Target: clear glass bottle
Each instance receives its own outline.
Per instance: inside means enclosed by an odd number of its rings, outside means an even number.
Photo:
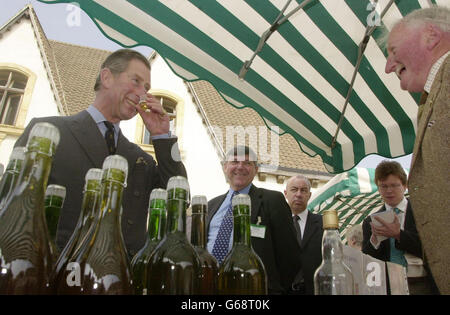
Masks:
[[[245,194],[240,194],[233,197],[232,201],[233,217],[233,245],[231,250],[225,258],[219,269],[218,284],[218,290],[219,294],[230,295],[263,295],[268,293],[267,278],[265,268],[260,258],[253,249],[251,243],[251,230],[250,226],[251,208],[251,200],[249,196]]]
[[[323,224],[324,232],[322,242],[322,263],[315,272],[314,277],[314,285],[315,295],[354,295],[354,285],[353,276],[350,270],[343,261],[343,247],[339,233],[339,222],[337,212],[336,210],[329,210],[323,212]]]
[[[52,163],[52,159],[59,141],[59,132],[56,127],[48,123],[37,123],[32,129],[29,135],[23,168],[20,174],[17,185],[4,207],[0,221],[0,294],[49,294],[49,281],[52,265],[52,257],[44,211],[44,195]]]
[[[2,210],[7,200],[16,186],[18,182],[18,178],[20,173],[22,169],[23,162],[25,158],[25,147],[15,147],[12,152],[8,163],[0,182],[0,215],[1,217]]]
[[[51,250],[54,258],[53,261],[56,262],[56,260],[59,256],[60,252],[56,244],[56,234],[58,222],[61,210],[62,209],[66,194],[66,187],[54,184],[50,184],[52,185],[48,185],[45,193],[44,208],[47,226],[49,233]]]
[[[188,240],[186,234],[186,213],[189,203],[189,186],[186,178],[180,176],[170,177],[167,186],[168,197],[167,204],[168,217],[167,222],[167,230],[166,234],[151,256],[149,260],[147,271],[147,282],[148,294],[172,295],[179,294],[186,295],[197,294],[200,269],[200,261],[197,253]]]
[[[93,226],[94,219],[98,217],[100,201],[102,169],[94,168],[90,168],[86,174],[81,211],[77,224],[71,237],[59,256],[54,269],[51,282],[54,289],[56,288],[56,283],[58,283],[63,276],[68,263],[75,260],[76,249],[80,247],[87,234],[89,229]]]
[[[192,196],[191,210],[192,209],[191,239],[191,243],[199,256],[201,267],[201,271],[199,283],[199,289],[198,294],[205,295],[213,295],[217,294],[218,268],[219,268],[217,260],[206,250],[206,226],[207,204],[207,200],[206,196],[200,195]]]
[[[157,188],[152,190],[150,195],[148,217],[148,235],[145,244],[133,258],[131,265],[132,267],[133,283],[135,294],[140,295],[147,295],[147,266],[151,255],[166,233],[167,217],[167,210],[166,206],[167,200],[167,191],[163,189]]]
[[[126,186],[128,170],[128,163],[126,159],[119,155],[109,155],[103,163],[102,188],[100,210],[100,219],[96,227],[94,236],[87,251],[79,260],[79,264],[81,268],[81,294],[91,295],[96,294],[106,295],[113,294],[132,294],[132,289],[130,267],[121,228],[122,197],[124,188]]]

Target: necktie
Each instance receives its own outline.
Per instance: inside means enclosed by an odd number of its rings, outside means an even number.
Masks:
[[[114,132],[114,128],[113,124],[108,121],[104,121],[105,126],[107,127],[107,131],[105,133],[105,138],[109,154],[110,155],[114,155],[116,151],[115,141]]]
[[[390,238],[390,260],[391,262],[399,264],[405,267],[407,267],[407,262],[404,256],[404,251],[400,250],[395,247],[395,238]],[[397,214],[401,213],[399,212],[401,211],[397,208],[395,208],[394,211]]]
[[[221,224],[219,230],[213,247],[212,254],[217,260],[220,265],[228,253],[230,239],[233,226],[232,205],[231,201],[235,195],[239,194],[239,192],[234,191],[231,197],[229,207],[228,207]]]
[[[298,222],[296,221],[300,220],[300,217],[298,215],[294,215],[293,218],[294,228],[295,226],[297,236],[297,240],[300,246],[301,246],[302,235],[301,230],[301,229]]]

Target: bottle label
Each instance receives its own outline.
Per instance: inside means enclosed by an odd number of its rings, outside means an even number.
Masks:
[[[251,235],[252,237],[265,238],[265,235],[266,227],[262,225],[259,225],[251,224],[250,228],[251,230]]]

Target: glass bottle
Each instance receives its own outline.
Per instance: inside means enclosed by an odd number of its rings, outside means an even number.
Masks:
[[[23,169],[19,176],[17,185],[4,207],[0,221],[0,294],[45,294],[49,292],[49,281],[52,265],[52,257],[44,211],[44,195],[49,174],[51,169],[52,159],[59,141],[59,132],[56,127],[48,123],[36,123],[29,134]]]
[[[206,250],[206,226],[207,204],[207,196],[197,195],[192,197],[191,209],[192,209],[191,239],[191,243],[199,256],[200,259],[201,269],[198,294],[205,295],[213,295],[217,294],[217,286],[218,268],[219,268],[217,260]]]
[[[7,200],[16,186],[18,182],[18,178],[22,167],[25,156],[25,147],[15,147],[12,152],[8,163],[5,171],[1,179],[0,184],[0,215],[1,217],[2,210]]]
[[[147,295],[147,266],[151,255],[153,251],[160,242],[164,236],[166,231],[167,217],[167,211],[166,207],[167,199],[167,191],[163,189],[157,188],[152,190],[150,195],[148,217],[148,232],[145,244],[133,258],[131,265],[132,267],[133,283],[135,294],[140,295]]]
[[[82,205],[79,218],[76,226],[68,242],[62,251],[56,263],[52,277],[52,287],[55,288],[55,284],[58,283],[66,270],[67,265],[70,261],[74,261],[76,249],[80,247],[87,234],[89,229],[93,226],[94,219],[98,217],[100,199],[101,185],[102,169],[94,168],[90,168],[86,174],[83,195]]]
[[[353,276],[349,268],[343,263],[343,247],[339,233],[339,224],[337,212],[336,210],[329,210],[323,212],[323,224],[324,232],[322,242],[322,255],[323,259],[321,264],[315,272],[314,277],[314,285],[315,295],[350,295],[354,294],[354,285]]]
[[[186,178],[180,176],[170,177],[167,186],[168,197],[167,204],[168,217],[167,220],[167,230],[166,234],[151,256],[149,260],[147,271],[147,286],[149,294],[159,294],[163,295],[170,294],[182,294],[186,295],[191,294],[197,294],[200,268],[200,263],[198,255],[188,240],[186,234],[186,212],[189,202],[189,186]]]
[[[131,276],[129,263],[121,228],[122,197],[124,188],[126,184],[128,169],[128,163],[126,159],[119,155],[110,155],[105,160],[103,164],[102,187],[100,210],[100,219],[96,227],[94,236],[90,243],[90,247],[82,257],[77,257],[79,260],[81,275],[80,285],[82,294],[90,295],[95,294],[132,294]]]
[[[251,205],[251,198],[246,194],[240,194],[233,197],[232,201],[233,217],[233,245],[231,250],[228,254],[219,268],[218,285],[219,294],[232,295],[263,295],[268,293],[267,284],[267,277],[265,268],[260,258],[254,251],[251,244],[251,231],[250,227]]]
[[[54,263],[58,257],[60,252],[56,245],[56,234],[58,222],[61,210],[62,209],[66,194],[66,188],[63,186],[52,184],[53,185],[48,185],[45,194],[44,204],[44,208],[47,226],[49,233],[50,240],[50,244],[54,259],[53,258]]]

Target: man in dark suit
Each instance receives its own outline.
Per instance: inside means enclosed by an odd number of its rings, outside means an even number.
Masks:
[[[385,69],[386,73],[395,72],[400,80],[401,88],[410,92],[422,92],[417,118],[417,130],[411,163],[408,183],[411,203],[414,210],[414,217],[428,264],[441,293],[450,295],[450,262],[448,258],[450,254],[450,230],[447,225],[450,220],[450,184],[450,173],[448,169],[450,161],[450,147],[449,143],[450,135],[450,92],[450,8],[442,6],[434,6],[413,11],[395,24],[390,32],[387,45],[388,57]]]
[[[122,230],[128,253],[131,257],[143,246],[146,238],[146,223],[148,200],[151,190],[158,187],[165,187],[170,176],[179,175],[186,176],[185,168],[179,160],[179,154],[176,137],[171,137],[169,130],[169,120],[158,101],[148,91],[150,87],[150,65],[147,59],[138,52],[127,49],[121,49],[111,54],[103,63],[94,88],[96,95],[94,102],[88,109],[72,116],[33,118],[14,146],[24,146],[28,139],[29,132],[36,123],[45,121],[54,124],[60,131],[60,141],[53,162],[48,184],[58,184],[66,187],[67,194],[58,224],[57,233],[57,244],[60,250],[65,246],[75,227],[80,214],[85,174],[91,168],[101,168],[104,160],[110,154],[119,154],[127,159],[129,168],[127,183],[123,198]],[[119,126],[120,121],[133,118],[138,112],[141,116],[145,125],[153,137],[153,141],[157,162],[135,144],[128,141],[123,135]],[[138,105],[140,97],[145,97],[149,111],[144,111]],[[109,132],[112,139],[108,146],[104,136]]]
[[[207,250],[221,263],[232,246],[232,233],[226,249],[224,253],[218,252],[216,242],[219,231],[230,203],[233,192],[244,193],[249,195],[251,199],[251,223],[266,229],[264,235],[252,235],[251,240],[253,248],[264,264],[268,280],[268,294],[284,294],[288,292],[297,271],[300,267],[300,258],[295,236],[295,231],[291,221],[289,208],[282,193],[257,187],[251,184],[258,170],[255,153],[250,148],[242,146],[236,146],[227,153],[223,166],[224,173],[230,185],[228,192],[209,201],[208,206],[209,211],[207,219]]]
[[[297,175],[290,178],[287,182],[284,193],[290,207],[292,214],[292,221],[297,233],[298,250],[301,254],[301,267],[298,271],[294,281],[291,287],[290,294],[299,295],[306,294],[310,295],[314,294],[314,274],[316,270],[320,265],[322,261],[321,247],[323,232],[322,215],[314,214],[306,210],[307,204],[311,196],[311,185],[309,180],[303,175]]]
[[[394,219],[391,223],[381,218],[375,217],[373,221],[370,216],[365,219],[363,223],[363,242],[362,251],[366,254],[383,261],[388,261],[399,264],[407,268],[408,264],[404,254],[407,253],[422,258],[422,245],[416,227],[413,214],[413,210],[410,203],[404,196],[406,189],[407,176],[401,165],[397,162],[384,160],[378,165],[375,171],[375,181],[381,196],[385,203],[377,213],[386,212],[394,212]],[[410,280],[410,293],[427,293],[424,289],[426,285],[430,285],[429,291],[432,285],[429,278],[419,279]],[[418,280],[422,282],[419,289]]]

